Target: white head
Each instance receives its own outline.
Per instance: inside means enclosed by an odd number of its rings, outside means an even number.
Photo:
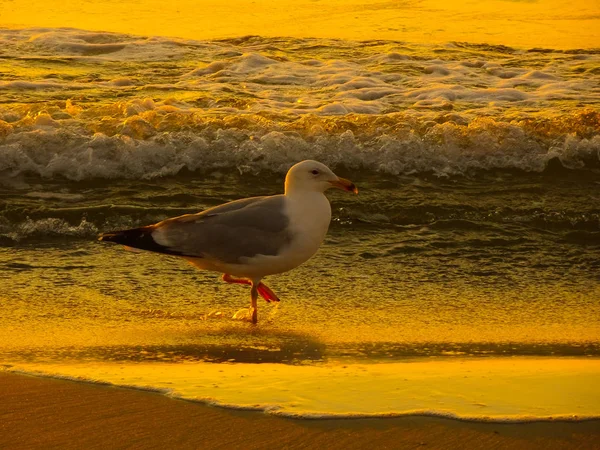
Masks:
[[[358,190],[354,184],[347,179],[341,178],[334,174],[328,167],[321,163],[313,160],[306,160],[296,164],[290,168],[286,176],[285,183],[285,193],[288,194],[295,192],[308,191],[324,193],[327,189],[334,187],[357,194]]]

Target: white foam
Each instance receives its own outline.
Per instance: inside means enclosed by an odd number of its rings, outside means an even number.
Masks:
[[[78,225],[72,225],[63,219],[55,218],[47,218],[38,220],[27,218],[25,221],[16,223],[7,222],[0,222],[0,237],[6,237],[13,241],[17,242],[28,238],[56,236],[84,237],[88,238],[97,236],[98,232],[98,228],[92,223],[83,218]],[[54,196],[44,195],[40,198],[63,198],[63,196],[58,197]],[[67,200],[74,200],[75,198],[71,196]],[[39,193],[36,197],[40,197]]]
[[[90,135],[57,126],[54,120],[46,116],[34,121],[35,129],[9,134],[0,144],[0,171],[10,174],[33,173],[45,177],[59,176],[74,180],[94,178],[153,178],[177,174],[183,169],[208,171],[227,167],[245,172],[271,171],[284,172],[294,160],[315,157],[334,167],[341,165],[393,174],[431,172],[443,176],[497,168],[541,172],[552,158],[558,158],[568,168],[584,168],[589,161],[597,160],[600,153],[600,135],[587,139],[569,135],[553,139],[545,145],[534,134],[530,134],[518,125],[491,121],[475,122],[465,126],[452,121],[433,125],[422,136],[415,133],[384,133],[368,139],[349,130],[339,134],[330,134],[318,126],[311,126],[304,134],[289,134],[262,128],[261,124],[247,122],[248,129],[227,128],[215,130],[209,127],[198,131],[167,131],[135,113],[149,106],[137,103],[124,106],[124,110],[130,117],[119,126],[120,134],[109,136],[100,132]],[[369,106],[362,103],[336,102],[321,107],[331,115],[336,114],[343,117],[351,108],[368,110]],[[444,98],[433,98],[430,102],[446,103]],[[170,118],[166,112],[165,121]]]
[[[89,362],[85,364],[22,364],[4,369],[11,372],[124,387],[160,393],[172,397],[231,409],[261,411],[272,415],[300,419],[348,419],[426,416],[478,422],[517,423],[548,421],[579,421],[600,419],[596,393],[590,382],[598,373],[598,361],[589,359],[517,358],[442,359],[415,360],[399,363],[375,364],[354,364],[346,362],[342,365],[290,366],[278,364],[142,363],[130,364]],[[556,393],[557,386],[561,386],[562,392]]]
[[[30,51],[44,55],[75,56],[83,59],[120,60],[140,59],[155,60],[171,59],[174,55],[182,55],[185,51],[180,48],[180,43],[177,39],[146,37],[140,37],[123,34],[106,32],[93,32],[67,28],[52,29],[44,28],[35,28],[23,31],[18,36],[25,41],[25,48],[29,47]],[[10,30],[3,32],[10,34]]]
[[[600,74],[594,69],[600,61],[600,54],[568,55],[559,52],[539,53],[513,52],[507,59],[507,50],[462,44],[445,47],[387,42],[364,44],[346,41],[249,38],[229,41],[200,41],[75,30],[42,28],[22,30],[0,30],[5,57],[40,59],[53,68],[47,72],[22,72],[0,82],[0,90],[6,97],[20,98],[19,105],[7,103],[0,105],[0,170],[12,174],[33,173],[46,177],[62,176],[76,181],[91,178],[148,178],[177,174],[181,169],[199,170],[228,167],[244,171],[283,170],[298,158],[315,157],[335,166],[343,161],[346,166],[396,174],[429,171],[442,176],[496,168],[541,171],[554,156],[569,168],[597,164],[599,131],[587,114],[598,115]],[[65,57],[82,75],[63,70]]]

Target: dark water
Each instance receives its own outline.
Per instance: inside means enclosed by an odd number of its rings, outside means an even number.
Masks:
[[[260,305],[261,322],[256,329],[230,317],[249,302],[247,289],[221,283],[217,274],[201,272],[175,258],[147,253],[134,253],[94,240],[98,232],[147,224],[172,216],[195,211],[240,197],[281,192],[282,176],[268,172],[256,177],[220,172],[187,175],[150,181],[109,181],[70,182],[29,177],[13,178],[2,189],[0,272],[3,302],[1,352],[8,360],[217,360],[289,362],[324,361],[332,357],[382,359],[440,355],[598,355],[600,350],[600,177],[594,171],[529,174],[501,171],[481,173],[474,177],[394,176],[340,170],[360,186],[360,196],[330,193],[334,216],[328,237],[320,253],[302,267],[266,281],[282,299],[280,306]]]

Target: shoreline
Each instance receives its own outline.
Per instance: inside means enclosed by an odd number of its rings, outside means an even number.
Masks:
[[[351,420],[414,417],[429,417],[477,423],[503,424],[572,422],[600,420],[598,412],[598,392],[594,382],[600,373],[600,360],[584,358],[497,358],[474,359],[447,359],[410,361],[382,364],[329,364],[301,366],[269,363],[221,364],[204,363],[182,364],[174,362],[125,364],[114,362],[90,362],[75,364],[21,364],[5,367],[9,373],[87,383],[159,394],[167,397],[230,410],[255,411],[269,416],[303,420]]]
[[[418,410],[401,412],[379,413],[294,413],[284,409],[259,404],[253,405],[241,405],[224,402],[213,398],[192,398],[173,393],[172,389],[142,385],[124,384],[118,384],[113,382],[49,372],[23,370],[19,369],[2,369],[0,364],[0,375],[4,373],[18,376],[39,378],[71,382],[88,385],[109,387],[131,391],[135,391],[160,395],[173,400],[188,402],[204,406],[232,411],[257,413],[279,418],[302,421],[359,420],[386,420],[408,418],[427,418],[442,419],[469,423],[494,424],[524,424],[547,423],[574,423],[594,421],[600,422],[600,415],[586,416],[571,415],[503,417],[487,416],[462,416],[455,413],[433,410]]]
[[[2,371],[0,375],[0,449],[37,448],[65,448],[151,448],[169,446],[173,448],[264,448],[276,446],[280,448],[362,448],[366,446],[402,448],[489,448],[592,449],[600,439],[600,420],[531,422],[523,423],[473,422],[451,418],[415,416],[381,418],[321,419],[308,420],[278,417],[260,412],[228,409],[170,397],[157,392],[54,378],[20,374]]]

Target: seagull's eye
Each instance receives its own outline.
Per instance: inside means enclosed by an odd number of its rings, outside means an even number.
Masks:
[[[320,172],[316,169],[314,169],[310,172],[314,175],[318,175],[319,173]]]

